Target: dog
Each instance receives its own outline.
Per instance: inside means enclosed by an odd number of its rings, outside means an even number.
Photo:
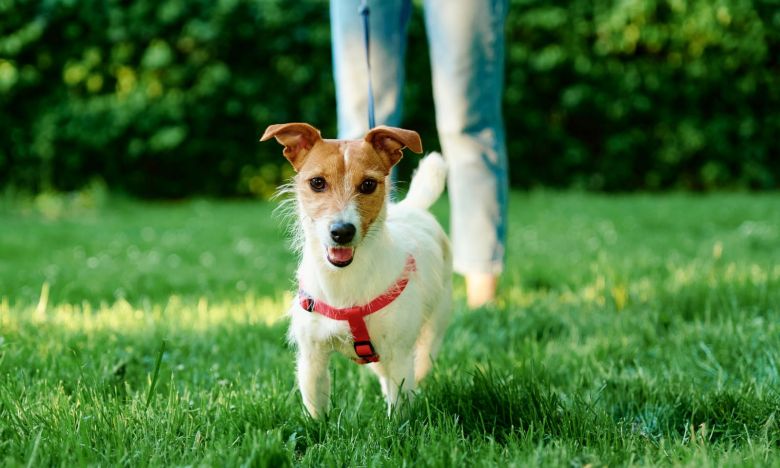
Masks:
[[[398,203],[390,202],[391,183],[390,172],[402,157],[405,148],[422,154],[421,137],[414,131],[384,126],[375,127],[359,140],[322,139],[319,130],[304,122],[270,125],[260,139],[266,141],[273,137],[284,147],[283,153],[297,173],[287,189],[294,194],[296,226],[300,261],[297,273],[299,292],[289,311],[291,318],[289,337],[297,346],[297,381],[305,408],[314,419],[327,414],[330,402],[329,357],[335,351],[366,365],[378,376],[389,414],[413,397],[417,385],[430,371],[451,315],[452,259],[449,238],[428,210],[443,192],[446,176],[446,163],[438,153],[432,153],[421,161],[404,200]]]

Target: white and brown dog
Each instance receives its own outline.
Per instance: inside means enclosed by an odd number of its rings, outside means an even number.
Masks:
[[[405,199],[397,204],[390,202],[390,170],[402,157],[402,150],[407,147],[418,154],[422,152],[420,136],[414,131],[382,126],[373,129],[360,140],[324,140],[317,129],[304,123],[269,125],[260,141],[274,137],[284,148],[284,154],[297,173],[289,188],[295,195],[301,259],[298,271],[299,293],[289,312],[291,316],[290,338],[298,345],[297,377],[304,404],[311,416],[318,417],[328,412],[330,389],[328,363],[331,352],[337,351],[370,368],[378,375],[389,410],[412,396],[418,382],[429,372],[451,314],[451,288],[452,264],[449,240],[433,216],[427,211],[443,191],[447,165],[439,154],[430,154],[421,161]]]

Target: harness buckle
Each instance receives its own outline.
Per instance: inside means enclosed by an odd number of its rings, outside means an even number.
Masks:
[[[376,353],[372,343],[368,340],[364,341],[355,341],[353,347],[355,352],[359,358],[365,362],[374,362],[378,361],[378,356]]]

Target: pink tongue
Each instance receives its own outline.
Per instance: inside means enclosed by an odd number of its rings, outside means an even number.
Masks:
[[[328,256],[330,260],[341,263],[346,262],[352,259],[354,249],[350,247],[328,247]]]

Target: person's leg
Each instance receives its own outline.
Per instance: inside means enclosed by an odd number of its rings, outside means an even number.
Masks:
[[[330,10],[334,77],[336,89],[339,138],[359,138],[368,131],[367,69],[364,44],[363,20],[359,12],[360,0],[330,0]],[[377,125],[399,126],[402,113],[402,91],[404,80],[404,61],[407,27],[411,11],[411,0],[369,0],[370,11],[370,55],[375,103],[375,116]]]
[[[451,206],[451,234],[453,243],[455,271],[466,276],[469,306],[476,307],[493,299],[498,277],[503,268],[508,188],[507,159],[501,106],[503,87],[504,55],[504,24],[507,6],[507,0],[425,0],[426,26],[430,44],[437,126],[444,154],[450,169],[448,181]]]

